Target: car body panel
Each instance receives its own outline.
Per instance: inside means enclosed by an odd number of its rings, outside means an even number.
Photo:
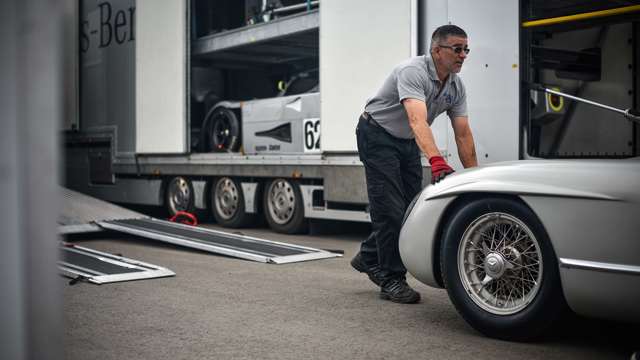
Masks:
[[[561,266],[560,271],[561,280],[565,297],[570,308],[575,312],[582,315],[626,322],[640,322],[640,273],[629,274],[606,272],[595,270],[572,269]]]
[[[297,154],[306,152],[304,121],[309,120],[316,120],[320,118],[319,105],[320,93],[310,93],[247,101],[242,104],[243,143],[245,153],[250,154]],[[286,140],[277,135],[284,132],[289,136]]]
[[[446,221],[443,217],[447,206],[460,196],[466,194],[499,194],[515,196],[528,205],[538,217],[548,234],[559,261],[563,291],[570,307],[579,314],[614,319],[640,321],[640,307],[636,305],[640,300],[640,174],[640,158],[622,160],[531,160],[497,163],[478,168],[461,171],[448,177],[444,181],[423,190],[418,201],[408,216],[400,236],[400,252],[406,267],[417,279],[429,285],[439,287],[436,277],[437,255],[433,250],[439,248],[436,229],[426,232],[426,227]],[[570,265],[581,260],[596,265],[582,268]],[[418,254],[426,254],[421,260]]]
[[[412,275],[422,282],[433,287],[441,287],[436,278],[434,266],[440,266],[427,259],[436,259],[436,232],[441,219],[441,215],[454,199],[453,197],[434,199],[426,201],[426,192],[423,192],[418,199],[415,206],[406,219],[400,233],[399,249],[403,262]],[[407,241],[407,239],[414,239],[420,241]]]

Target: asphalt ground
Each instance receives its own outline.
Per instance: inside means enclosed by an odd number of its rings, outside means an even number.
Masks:
[[[344,250],[344,257],[281,265],[265,264],[202,252],[117,233],[74,236],[71,240],[80,245],[166,267],[177,273],[175,277],[99,285],[80,282],[70,286],[68,278],[59,277],[64,287],[65,359],[427,359],[629,359],[632,351],[640,349],[640,331],[639,327],[569,316],[543,338],[531,343],[513,343],[486,338],[465,323],[450,302],[444,290],[430,288],[409,277],[408,282],[422,294],[422,303],[413,305],[396,304],[378,298],[378,290],[367,278],[350,267],[349,260],[357,251],[361,240],[367,236],[368,225],[349,223],[323,222],[312,225],[312,235],[281,235],[264,228],[241,229],[242,234],[319,248]],[[215,225],[209,224],[204,226],[220,229]]]

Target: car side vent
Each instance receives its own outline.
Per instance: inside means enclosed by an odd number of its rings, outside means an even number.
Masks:
[[[292,143],[291,127],[291,123],[285,123],[287,124],[280,125],[272,129],[258,132],[255,133],[255,136],[262,137],[269,137],[283,142]]]

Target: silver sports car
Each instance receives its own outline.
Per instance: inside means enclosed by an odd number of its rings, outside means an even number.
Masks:
[[[579,314],[616,320],[640,322],[640,158],[621,160],[533,160],[499,163],[455,173],[436,185],[428,186],[414,200],[407,211],[400,236],[400,253],[408,271],[420,281],[434,287],[445,288],[458,311],[471,326],[489,336],[512,340],[522,340],[534,337],[549,327],[567,307]]]

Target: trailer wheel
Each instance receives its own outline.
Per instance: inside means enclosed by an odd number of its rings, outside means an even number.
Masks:
[[[222,177],[213,182],[211,186],[211,209],[214,217],[218,224],[227,227],[235,228],[244,226],[249,224],[255,219],[255,214],[250,214],[246,212],[245,207],[244,194],[239,181],[228,177]]]
[[[184,177],[179,176],[171,179],[167,185],[165,195],[165,205],[170,216],[175,216],[179,211],[192,213],[195,209],[195,200],[193,187],[190,180]]]
[[[301,192],[298,184],[289,181],[285,179],[280,178],[267,182],[264,194],[264,211],[267,222],[272,229],[278,232],[283,233],[292,234],[305,232],[308,227],[308,221],[304,217],[304,209]]]
[[[218,107],[211,110],[207,115],[204,122],[203,129],[204,142],[205,146],[205,151],[210,152],[230,152],[237,151],[240,145],[240,123],[237,117],[233,111],[224,107]]]

